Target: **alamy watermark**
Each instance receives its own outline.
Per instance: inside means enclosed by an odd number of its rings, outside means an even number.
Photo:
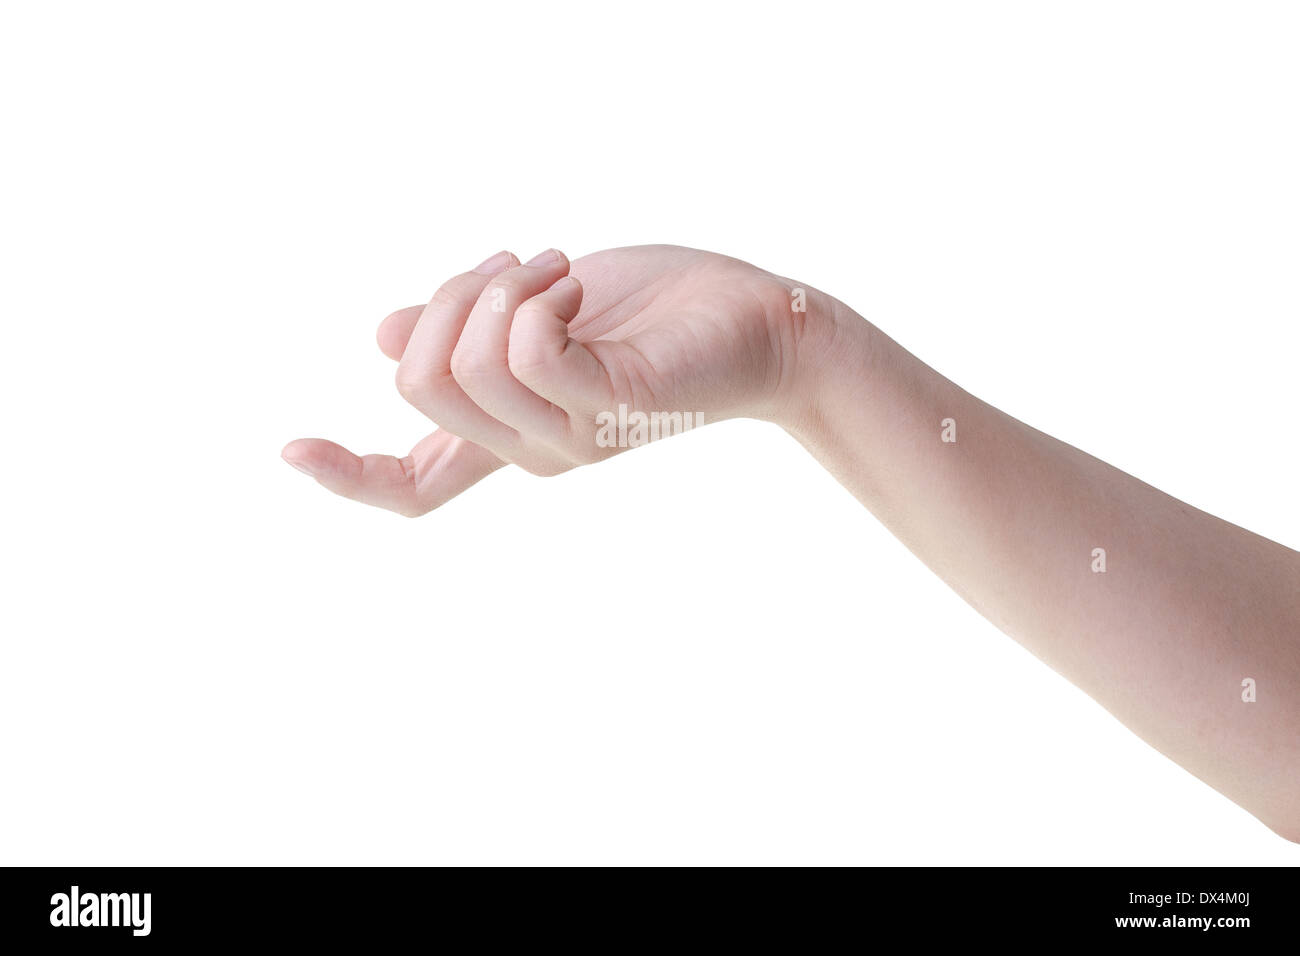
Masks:
[[[151,893],[96,893],[82,892],[79,886],[73,885],[68,893],[56,893],[50,898],[51,910],[49,922],[54,927],[121,927],[130,928],[134,936],[149,936],[151,928]]]
[[[601,448],[622,448],[635,447],[698,427],[704,423],[702,412],[629,411],[627,405],[619,404],[617,412],[603,411],[596,415],[597,432],[596,443]]]

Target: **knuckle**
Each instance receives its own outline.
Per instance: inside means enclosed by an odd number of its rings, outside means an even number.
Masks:
[[[546,338],[538,334],[537,326],[533,320],[540,317],[540,309],[534,307],[522,306],[518,314],[509,339],[507,359],[511,371],[517,375],[535,373],[551,361],[555,351]]]
[[[508,353],[508,366],[513,375],[521,380],[535,377],[537,372],[547,364],[548,357],[544,350],[537,347],[536,343],[529,341],[518,343],[512,339]]]
[[[467,380],[471,381],[481,378],[492,371],[492,365],[479,350],[459,347],[453,351],[450,363],[450,370],[453,377],[457,382],[462,384]]]
[[[484,296],[491,301],[503,302],[507,305],[512,302],[518,302],[522,295],[523,287],[521,279],[505,274],[492,280],[484,291]]]
[[[398,392],[404,399],[413,404],[417,404],[428,396],[428,382],[424,376],[411,367],[399,365],[395,377],[395,384]]]
[[[462,275],[445,282],[433,294],[430,304],[445,311],[468,311],[472,306],[481,287],[470,275]]]
[[[456,386],[450,371],[445,364],[440,367],[410,366],[399,364],[395,378],[395,384],[400,395],[410,403],[419,406],[428,406],[445,394],[446,390]]]
[[[516,311],[515,320],[515,325],[539,332],[545,331],[553,319],[554,313],[544,304],[533,298],[520,304]]]
[[[516,311],[515,322],[522,322],[529,325],[537,325],[545,322],[551,314],[548,308],[534,298],[521,303]]]

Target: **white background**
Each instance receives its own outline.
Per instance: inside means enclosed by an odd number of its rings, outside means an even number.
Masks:
[[[1300,851],[1157,753],[960,602],[779,429],[755,422],[724,423],[551,480],[502,471],[428,517],[413,522],[333,497],[278,458],[295,436],[329,436],[359,451],[405,452],[428,426],[398,395],[372,336],[379,319],[504,246],[522,255],[662,241],[723,251],[831,291],[968,390],[1198,506],[1294,547],[1300,546],[1297,478],[1300,18],[1288,4],[363,3],[6,4],[0,17],[4,591],[0,631],[0,862],[33,864],[374,863],[847,863],[1294,864]]]

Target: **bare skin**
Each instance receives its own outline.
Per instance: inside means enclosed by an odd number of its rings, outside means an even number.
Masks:
[[[506,252],[447,282],[428,305],[394,312],[379,326],[379,347],[398,363],[398,391],[439,426],[404,458],[356,455],[323,439],[299,439],[284,448],[284,459],[338,494],[414,517],[434,509],[506,463],[550,476],[625,450],[598,444],[598,414],[616,409],[699,412],[707,422],[746,416],[776,422],[794,436],[900,539],[975,609],[1101,703],[1142,738],[1291,840],[1300,842],[1300,554],[1183,503],[982,403],[929,368],[843,304],[819,291],[727,257],[678,247],[648,246],[603,251],[572,262],[551,250],[524,266]],[[1245,678],[1257,681],[1257,700],[1242,702]]]

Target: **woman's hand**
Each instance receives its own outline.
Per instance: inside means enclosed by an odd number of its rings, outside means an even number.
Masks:
[[[445,283],[427,304],[390,314],[379,327],[378,342],[385,354],[399,362],[396,379],[400,395],[440,426],[402,459],[379,455],[357,456],[323,439],[299,439],[283,449],[284,459],[336,493],[414,517],[434,509],[502,465],[512,462],[537,475],[554,475],[617,453],[627,446],[610,442],[610,418],[663,415],[665,423],[719,420],[737,416],[777,419],[797,404],[804,385],[798,378],[798,354],[829,301],[821,294],[726,256],[673,246],[641,246],[603,251],[572,262],[552,249],[522,265],[506,251]]]
[[[306,439],[287,446],[284,457],[338,493],[411,515],[434,508],[507,461],[549,475],[617,453],[598,439],[600,418],[618,412],[702,414],[706,421],[744,414],[778,421],[915,553],[988,618],[1099,701],[1156,747],[1245,807],[1289,840],[1300,840],[1300,554],[1197,510],[999,411],[959,388],[834,300],[732,259],[675,247],[642,247],[598,253],[570,265],[557,253],[543,254],[524,267],[505,254],[447,283],[428,306],[395,313],[380,327],[380,347],[399,362],[398,390],[444,429],[424,439],[406,459],[354,456],[330,442]]]

